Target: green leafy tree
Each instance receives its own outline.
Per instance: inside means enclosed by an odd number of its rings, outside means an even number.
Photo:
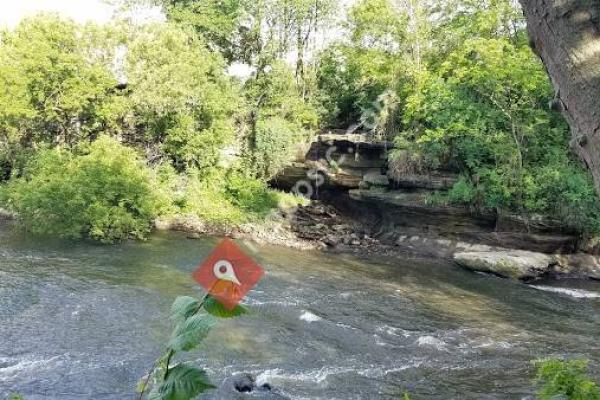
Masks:
[[[467,43],[464,48],[451,54],[438,73],[426,73],[413,95],[408,97],[405,119],[406,129],[398,139],[400,145],[413,145],[422,150],[428,166],[432,168],[448,165],[464,170],[474,170],[488,163],[495,163],[494,167],[508,165],[519,174],[523,167],[523,147],[528,136],[535,135],[535,123],[549,123],[548,113],[539,107],[549,89],[547,82],[530,52],[516,49],[504,40],[474,40]],[[536,116],[529,116],[530,112],[538,112]]]
[[[129,143],[142,145],[148,153],[148,158],[154,160],[166,156],[178,169],[193,168],[203,169],[216,164],[222,148],[233,141],[234,133],[233,119],[238,103],[235,87],[223,71],[224,67],[221,57],[207,49],[198,37],[185,30],[169,24],[152,24],[134,31],[127,42],[128,53],[125,62],[125,71],[131,92],[128,97],[129,104],[127,108],[126,125],[123,133]]]
[[[367,130],[377,126],[386,128],[382,129],[385,136],[392,135],[399,126],[402,104],[406,95],[406,87],[411,83],[414,69],[411,57],[411,47],[409,43],[409,16],[405,9],[397,6],[389,0],[361,0],[350,9],[348,20],[343,26],[348,34],[349,40],[337,42],[320,53],[317,69],[317,85],[319,89],[319,97],[324,109],[324,125],[335,126],[349,126],[362,123]]]
[[[72,147],[85,138],[93,137],[103,130],[103,120],[100,111],[109,102],[113,89],[117,82],[113,74],[101,65],[90,62],[92,50],[85,38],[89,28],[82,27],[69,20],[60,19],[57,15],[47,14],[23,20],[14,31],[2,33],[0,43],[0,164],[4,165],[6,175],[19,162],[23,153],[42,145],[61,145]]]
[[[22,165],[24,159],[38,148],[45,145],[73,148],[79,143],[92,141],[102,132],[122,137],[126,143],[143,149],[148,159],[155,162],[166,158],[181,170],[187,168],[203,168],[216,164],[221,149],[234,140],[234,114],[238,107],[236,87],[224,73],[224,63],[220,56],[206,48],[205,43],[193,33],[183,28],[168,24],[131,25],[122,23],[104,28],[92,25],[81,26],[53,15],[43,15],[22,21],[15,31],[3,33],[0,48],[0,164],[4,166],[4,177],[9,176],[13,166]]]
[[[486,142],[488,149],[494,147],[494,155],[501,151],[505,152],[503,159],[498,159],[498,164],[509,162],[517,172],[522,169],[524,145],[528,139],[534,140],[538,130],[554,128],[558,122],[543,106],[551,92],[548,81],[533,54],[526,48],[516,48],[505,40],[470,40],[459,50],[453,52],[441,66],[439,72],[429,76],[408,100],[407,113],[407,125],[413,126],[414,139],[423,144],[444,142],[447,153],[439,158],[448,158],[456,151],[467,150],[462,154],[456,154],[455,160],[463,162],[465,167],[472,168],[485,161],[485,155],[477,152],[468,152],[470,145]],[[466,143],[462,139],[471,141]]]
[[[245,32],[242,23],[242,18],[245,14],[246,4],[245,0],[209,0],[205,1],[189,0],[164,0],[164,6],[169,19],[181,24],[190,26],[207,42],[208,46],[218,51],[229,61],[233,61],[240,57],[240,38]]]
[[[303,78],[306,61],[305,54],[311,44],[311,40],[318,31],[329,19],[335,9],[335,2],[328,0],[261,0],[257,1],[237,0],[218,1],[178,0],[162,0],[170,20],[192,27],[208,43],[209,47],[219,49],[229,62],[239,61],[247,63],[261,70],[277,59],[282,59],[289,51],[294,51],[297,59],[296,75]]]
[[[422,74],[414,91],[407,99],[403,129],[396,139],[398,147],[392,164],[410,164],[395,169],[401,171],[436,169],[450,169],[463,174],[463,178],[449,194],[450,201],[528,213],[549,213],[560,218],[568,225],[583,231],[597,231],[598,201],[590,186],[590,181],[581,167],[569,155],[568,130],[559,116],[547,108],[547,101],[553,96],[545,71],[527,46],[516,46],[507,39],[473,39],[465,41],[461,48],[451,52],[435,71]]]
[[[306,142],[311,133],[318,125],[318,112],[314,105],[302,98],[300,88],[296,85],[293,72],[282,62],[273,63],[272,68],[246,84],[245,90],[246,100],[251,110],[248,120],[248,127],[243,142],[244,156],[244,166],[256,177],[263,179],[269,179],[278,173],[290,159],[297,145]]]
[[[330,0],[280,0],[284,8],[288,10],[291,15],[291,26],[293,34],[295,37],[296,63],[296,76],[302,84],[305,76],[305,62],[306,64],[305,54],[311,39],[317,32],[321,25],[328,19],[335,7],[336,3]]]
[[[486,0],[482,1],[470,0],[445,0],[437,2],[428,2],[425,6],[427,13],[427,17],[430,43],[426,57],[430,65],[437,66],[449,53],[458,49],[468,40],[477,39],[506,39],[516,46],[526,45],[527,39],[524,29],[524,20],[522,12],[518,4],[510,0]]]
[[[326,110],[326,123],[333,125],[350,125],[359,121],[365,110],[372,113],[372,104],[384,93],[391,91],[399,98],[399,106],[391,121],[401,116],[404,99],[427,73],[436,71],[451,52],[461,48],[468,39],[506,39],[517,45],[525,44],[522,20],[514,3],[507,0],[493,0],[482,2],[467,0],[447,0],[441,1],[419,0],[362,0],[355,3],[349,11],[347,20],[343,24],[347,37],[325,50],[319,57],[318,80],[322,101]],[[390,124],[388,136],[401,127],[397,120]]]
[[[195,27],[200,39],[192,45],[199,46],[206,42],[210,48],[215,39],[210,30],[214,28],[225,34],[216,35],[222,38],[226,36],[228,60],[246,62],[255,69],[255,74],[244,86],[244,95],[246,102],[244,124],[240,125],[241,144],[244,155],[244,166],[252,177],[269,178],[278,172],[291,152],[291,147],[301,141],[307,130],[314,129],[318,124],[318,115],[310,96],[313,90],[310,69],[306,68],[307,61],[304,55],[311,45],[311,40],[333,11],[333,2],[322,0],[263,0],[256,2],[225,2],[173,1],[167,4],[168,14],[172,20]],[[297,60],[295,72],[282,61],[291,52],[295,52]],[[213,14],[220,14],[216,24],[212,25]],[[229,11],[220,13],[223,6]],[[183,148],[177,142],[175,148]]]
[[[348,18],[345,28],[349,31],[351,35],[350,39],[352,44],[367,49],[377,49],[391,53],[398,52],[402,47],[406,45],[407,35],[408,15],[396,7],[390,0],[361,0],[350,9]]]

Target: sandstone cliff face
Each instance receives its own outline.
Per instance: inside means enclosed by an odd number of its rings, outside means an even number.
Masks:
[[[321,135],[310,147],[306,153],[289,166],[271,184],[285,190],[292,190],[302,181],[314,186],[313,197],[321,199],[339,208],[351,216],[377,225],[389,241],[394,242],[399,236],[425,234],[431,236],[440,236],[451,239],[546,253],[572,253],[577,249],[579,237],[552,219],[539,216],[525,218],[515,215],[499,213],[493,210],[476,210],[468,207],[431,204],[431,195],[451,188],[458,179],[457,175],[447,171],[435,171],[429,174],[395,174],[388,176],[387,158],[394,145],[387,142],[368,142],[363,135]]]
[[[306,180],[315,180],[315,174],[320,174],[324,180],[317,185],[324,189],[358,189],[361,185],[370,182],[389,187],[390,181],[386,174],[388,152],[393,149],[393,143],[370,143],[361,135],[319,135],[304,154],[299,154],[296,159],[278,176],[273,181],[273,185],[286,190],[292,190],[299,181]]]

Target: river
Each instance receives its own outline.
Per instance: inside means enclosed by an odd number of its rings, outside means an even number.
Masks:
[[[193,359],[208,370],[215,383],[240,370],[257,375],[259,380],[280,388],[292,399],[393,399],[408,391],[417,399],[521,399],[534,393],[532,359],[562,355],[590,358],[595,372],[600,364],[600,283],[574,281],[554,283],[544,281],[533,287],[485,275],[475,274],[445,263],[404,259],[362,259],[352,256],[243,245],[268,273],[246,300],[252,312],[243,318],[221,321]],[[30,237],[6,225],[0,225],[0,399],[10,392],[20,392],[29,400],[133,399],[135,384],[160,354],[171,330],[168,314],[171,303],[179,295],[201,295],[201,291],[189,275],[217,243],[218,239],[190,240],[179,234],[159,234],[147,241],[111,246]]]

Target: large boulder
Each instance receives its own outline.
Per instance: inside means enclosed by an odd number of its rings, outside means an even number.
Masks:
[[[530,280],[538,278],[549,272],[555,261],[551,255],[520,250],[512,250],[506,249],[502,250],[467,252],[459,252],[454,255],[454,260],[460,265],[471,270],[495,274],[503,277],[520,280]]]

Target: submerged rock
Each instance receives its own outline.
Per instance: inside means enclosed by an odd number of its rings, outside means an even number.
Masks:
[[[270,384],[266,383],[257,386],[256,378],[252,375],[243,373],[244,374],[237,374],[224,380],[220,387],[213,393],[210,399],[215,400],[242,400],[246,399],[267,400],[289,400],[289,398],[283,395],[277,390],[272,388]]]
[[[446,344],[445,342],[439,339],[432,336],[422,336],[420,337],[419,337],[416,343],[417,346],[423,348],[427,348],[436,350],[440,351],[445,350]]]
[[[454,255],[454,259],[458,264],[471,270],[492,273],[503,277],[521,280],[529,280],[538,278],[549,272],[551,267],[555,264],[554,258],[550,255],[520,250],[501,250],[474,252],[459,252]]]
[[[560,277],[564,276],[580,278],[588,278],[598,280],[600,280],[600,257],[594,255],[581,253],[574,254],[554,255],[555,263],[552,269],[552,273]]]

